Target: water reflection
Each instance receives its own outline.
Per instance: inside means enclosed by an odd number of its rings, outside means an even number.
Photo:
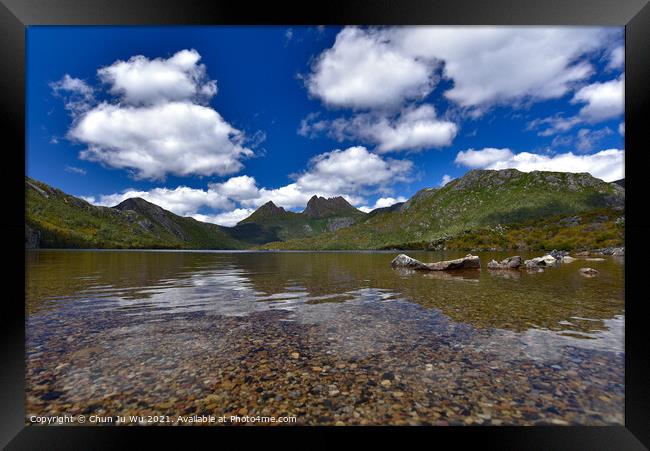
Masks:
[[[521,332],[533,328],[575,333],[577,337],[608,329],[604,321],[624,313],[623,268],[619,260],[590,261],[589,265],[600,271],[598,277],[587,279],[580,276],[578,268],[586,263],[580,260],[541,272],[472,270],[449,272],[422,272],[391,269],[388,263],[395,253],[251,253],[43,251],[27,253],[27,306],[29,315],[73,303],[71,308],[127,309],[134,313],[164,310],[169,312],[206,310],[228,315],[245,315],[251,312],[277,308],[298,309],[308,305],[348,301],[361,298],[361,293],[368,289],[376,299],[401,298],[428,308],[435,308],[455,321],[482,328],[498,328]],[[457,256],[415,252],[413,256],[430,261]],[[503,253],[480,254],[483,261],[503,258]],[[585,317],[590,321],[570,321],[575,317]]]

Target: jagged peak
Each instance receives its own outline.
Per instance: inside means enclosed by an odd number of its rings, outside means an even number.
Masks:
[[[341,214],[358,214],[359,211],[341,196],[329,198],[314,195],[308,202],[306,207],[302,213],[313,218],[321,218]]]

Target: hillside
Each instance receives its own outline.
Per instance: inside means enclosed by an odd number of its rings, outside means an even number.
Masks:
[[[566,216],[597,209],[608,208],[622,211],[624,204],[624,189],[616,184],[610,184],[584,173],[534,172],[524,173],[514,169],[501,170],[474,170],[440,188],[423,189],[399,207],[369,215],[352,226],[314,237],[264,245],[263,249],[370,249],[399,248],[408,243],[419,243],[420,248],[477,229],[506,224],[517,224],[558,215]]]
[[[477,251],[504,250],[550,250],[554,249],[572,251],[590,250],[611,247],[624,247],[624,215],[621,210],[612,208],[591,210],[573,215],[555,215],[514,224],[490,226],[464,232],[435,241],[402,243],[398,249],[456,250]]]
[[[352,224],[365,216],[341,197],[329,199],[313,196],[302,213],[291,212],[270,202],[263,205],[233,228],[198,221],[192,218],[179,216],[141,198],[130,198],[113,207],[94,206],[82,199],[67,194],[46,184],[26,177],[26,247],[68,248],[159,248],[182,249],[242,249],[269,242],[313,236],[328,231],[334,231]]]
[[[606,183],[587,174],[544,172],[524,173],[513,169],[497,171],[474,170],[440,188],[424,188],[406,202],[364,213],[356,209],[341,197],[329,199],[313,196],[302,213],[291,212],[268,202],[234,227],[224,227],[179,216],[140,198],[128,199],[113,207],[99,207],[32,179],[26,177],[26,246],[59,248],[152,248],[187,249],[243,249],[257,246],[263,249],[421,249],[560,248],[568,249],[622,245],[624,232],[624,188],[617,183]]]
[[[303,212],[299,213],[288,211],[270,201],[260,207],[248,217],[238,223],[230,232],[234,237],[251,242],[264,243],[271,241],[283,241],[296,238],[311,237],[326,232],[332,232],[351,225],[365,217],[366,214],[355,208],[342,197],[338,197],[327,199],[322,197],[312,196]]]
[[[37,181],[26,177],[26,246],[31,247],[64,248],[159,248],[182,249],[240,249],[248,246],[227,233],[227,228],[200,222],[190,218],[181,217],[139,198],[129,199],[114,207],[102,207],[94,205]]]

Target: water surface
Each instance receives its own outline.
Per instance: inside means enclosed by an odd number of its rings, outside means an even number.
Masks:
[[[95,413],[101,415],[186,414],[296,416],[299,424],[623,424],[624,315],[623,260],[612,256],[598,262],[581,260],[540,272],[486,270],[487,261],[508,256],[502,253],[480,253],[483,269],[448,272],[412,272],[391,269],[389,263],[396,252],[185,252],[159,251],[40,251],[27,252],[27,415]],[[409,252],[411,256],[426,261],[456,258],[464,253]],[[577,269],[586,266],[599,270],[598,277],[583,277]]]

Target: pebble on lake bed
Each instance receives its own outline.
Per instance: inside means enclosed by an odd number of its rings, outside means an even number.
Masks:
[[[583,276],[591,277],[595,276],[600,272],[595,269],[591,268],[580,268],[579,270],[580,274],[585,275]]]

